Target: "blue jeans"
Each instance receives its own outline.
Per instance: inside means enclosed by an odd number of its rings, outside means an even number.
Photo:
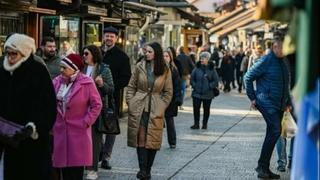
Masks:
[[[287,164],[287,153],[286,149],[287,141],[285,138],[280,137],[277,143],[276,147],[277,145],[278,161],[278,166],[286,166]],[[292,160],[293,148],[294,141],[294,137],[292,138],[291,139],[290,148],[288,158],[289,162],[290,161]],[[291,114],[293,118],[295,121],[296,123],[296,118],[294,113],[294,109],[292,107],[291,112]]]
[[[185,81],[182,77],[181,80],[181,89],[182,101],[182,105],[184,100],[186,88],[186,79]]]
[[[286,138],[280,137],[279,138],[277,142],[276,146],[278,157],[278,162],[277,160],[278,166],[284,166],[284,168],[287,164],[287,154],[286,150],[287,142]]]
[[[267,125],[266,134],[263,144],[259,160],[258,161],[258,166],[266,170],[269,169],[270,165],[270,160],[275,146],[278,139],[279,139],[281,132],[281,120],[283,115],[283,111],[274,109],[268,109],[262,106],[257,106],[258,109],[261,113]]]

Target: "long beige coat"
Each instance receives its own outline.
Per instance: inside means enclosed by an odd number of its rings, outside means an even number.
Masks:
[[[127,88],[126,98],[128,106],[128,137],[127,142],[129,147],[137,147],[137,136],[141,118],[144,109],[148,111],[149,98],[149,94],[147,80],[147,74],[145,66],[146,62],[141,60],[136,66],[134,70]],[[145,147],[148,149],[160,149],[162,141],[162,135],[164,123],[164,116],[165,110],[169,104],[171,100],[173,92],[172,83],[171,72],[168,68],[165,73],[161,76],[156,77],[152,93],[151,99],[150,118],[148,122],[147,134]]]

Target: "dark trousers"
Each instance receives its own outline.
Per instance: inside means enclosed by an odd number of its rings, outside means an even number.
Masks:
[[[165,117],[166,123],[167,133],[168,141],[169,145],[176,145],[176,132],[175,128],[174,119],[173,117]]]
[[[258,109],[261,113],[265,121],[267,126],[266,131],[266,135],[263,144],[259,160],[258,161],[258,166],[259,166],[266,170],[269,169],[270,164],[270,160],[276,143],[281,133],[281,120],[283,115],[283,111],[279,110],[271,110],[261,106],[257,106]]]
[[[106,134],[106,136],[104,144],[102,150],[102,160],[107,160],[108,162],[111,158],[111,156],[113,148],[115,141],[116,135],[112,135]]]
[[[63,179],[64,180],[81,180],[83,179],[83,175],[84,167],[67,167],[65,168],[61,168],[61,172]]]
[[[98,171],[99,156],[101,151],[102,143],[102,133],[99,132],[95,126],[92,126],[92,138],[93,152],[93,163],[91,167],[87,167],[87,170],[91,170]]]
[[[243,77],[242,72],[238,71],[236,71],[236,78],[238,86],[238,91],[241,92],[242,90],[243,79],[241,78]]]
[[[224,80],[223,79],[224,88],[224,90],[223,88],[224,92],[230,92],[231,90],[230,83],[232,82],[228,79]]]
[[[194,123],[195,125],[199,125],[200,115],[200,110],[202,102],[203,104],[203,108],[204,112],[203,119],[203,125],[205,125],[206,127],[210,114],[210,108],[212,100],[213,99],[201,99],[193,97],[193,105],[194,119]]]
[[[114,95],[115,111],[116,113],[117,111],[117,115],[120,117],[122,116],[121,111],[122,113],[122,108],[123,94],[123,90],[119,89],[115,89],[114,94],[112,95]]]

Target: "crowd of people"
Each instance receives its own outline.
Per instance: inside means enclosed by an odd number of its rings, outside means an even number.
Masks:
[[[245,86],[253,107],[261,112],[267,124],[267,132],[257,167],[258,177],[267,178],[280,178],[269,170],[270,157],[277,141],[280,150],[286,145],[280,137],[280,121],[284,110],[291,109],[289,90],[289,71],[282,58],[281,41],[275,41],[271,50],[265,57],[261,46],[257,46],[254,51],[247,49],[232,50],[203,47],[197,56],[193,53],[187,54],[183,48],[163,47],[157,42],[146,43],[143,47],[140,59],[132,68],[127,54],[115,45],[118,37],[118,29],[111,26],[104,29],[104,39],[103,48],[92,45],[85,46],[78,55],[71,49],[69,42],[64,42],[63,53],[58,53],[55,40],[51,37],[45,37],[36,52],[34,39],[26,35],[15,33],[9,35],[4,45],[5,54],[0,60],[0,83],[5,85],[0,90],[0,117],[25,127],[12,136],[0,135],[0,158],[3,165],[4,180],[28,179],[41,180],[45,179],[82,180],[86,169],[86,179],[98,179],[98,164],[101,160],[101,168],[112,169],[110,161],[116,135],[101,130],[107,120],[106,109],[110,107],[110,102],[114,101],[114,113],[119,117],[123,95],[128,106],[128,122],[127,145],[137,149],[139,169],[136,175],[138,179],[150,179],[152,167],[157,151],[161,148],[163,129],[167,128],[169,148],[176,149],[177,141],[174,119],[178,114],[178,107],[183,110],[183,102],[187,85],[192,86],[192,94],[194,123],[190,128],[194,130],[200,129],[200,109],[202,103],[204,112],[201,129],[207,130],[211,104],[216,95],[215,90],[220,88],[226,93],[231,92],[231,86],[236,89],[235,80],[240,94]],[[279,149],[279,170],[283,170],[285,161]],[[256,81],[257,91],[253,89],[253,81]]]

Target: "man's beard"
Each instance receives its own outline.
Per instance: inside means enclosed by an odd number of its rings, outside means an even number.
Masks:
[[[56,55],[56,53],[54,52],[46,52],[44,53],[45,57],[48,57],[46,58],[50,59]]]

